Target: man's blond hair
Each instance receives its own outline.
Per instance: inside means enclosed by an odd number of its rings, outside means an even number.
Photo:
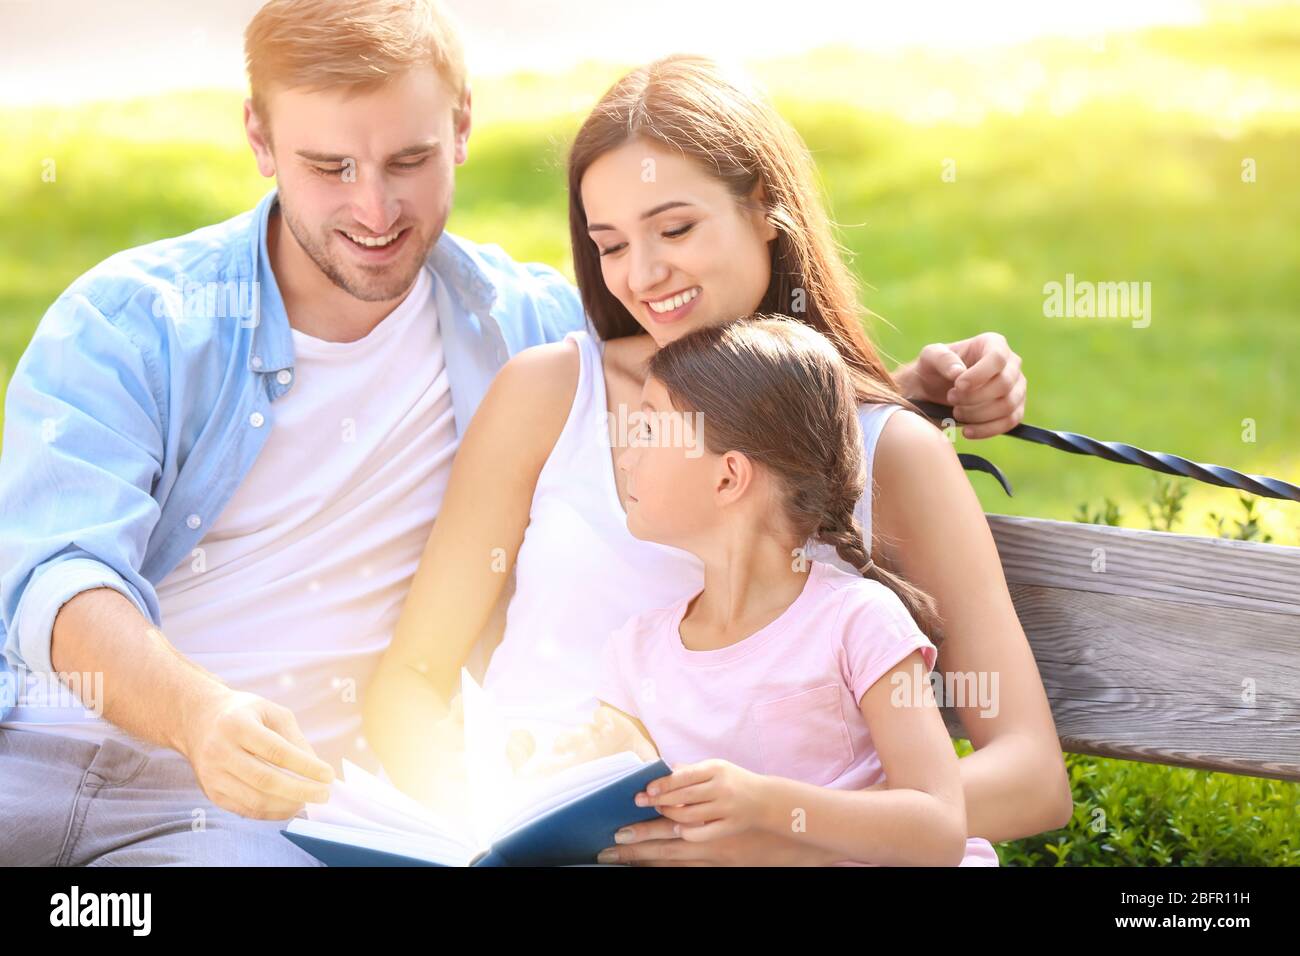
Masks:
[[[266,123],[266,96],[273,87],[314,91],[340,86],[363,93],[420,65],[433,65],[451,90],[458,108],[463,102],[466,80],[463,48],[455,26],[437,0],[271,0],[258,10],[245,31],[245,56],[254,111]]]

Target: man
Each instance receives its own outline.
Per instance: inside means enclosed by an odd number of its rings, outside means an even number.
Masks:
[[[457,443],[494,374],[512,354],[586,325],[576,290],[549,266],[516,264],[498,246],[474,244],[444,232],[454,189],[454,167],[466,161],[471,101],[458,37],[432,0],[274,0],[259,11],[245,32],[251,96],[245,107],[246,132],[261,172],[277,183],[257,208],[228,221],[115,255],[74,282],[44,316],[10,383],[0,472],[0,633],[19,702],[0,725],[0,864],[112,865],[174,862],[313,865],[316,861],[277,833],[308,802],[323,802],[342,758],[376,770],[362,740],[359,696],[391,633],[439,506]],[[975,403],[966,418],[995,434],[1014,423],[997,420],[1024,398],[1018,360],[997,335],[928,349],[899,373],[908,393],[941,401],[959,372]]]

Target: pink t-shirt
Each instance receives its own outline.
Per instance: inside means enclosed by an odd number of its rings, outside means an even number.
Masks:
[[[781,616],[745,639],[717,650],[693,651],[683,645],[678,628],[694,593],[671,605],[633,616],[606,641],[597,698],[641,720],[670,767],[716,757],[753,771],[838,789],[862,789],[879,782],[885,776],[858,704],[866,690],[914,651],[920,650],[925,665],[906,690],[923,690],[938,651],[919,629],[899,598],[887,587],[824,562],[812,560],[804,589]],[[996,853],[986,839],[970,838],[961,866],[998,865]]]

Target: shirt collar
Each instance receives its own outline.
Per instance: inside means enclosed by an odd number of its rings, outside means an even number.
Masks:
[[[256,314],[247,368],[255,372],[271,372],[293,367],[294,361],[292,335],[280,291],[270,263],[266,241],[269,216],[277,201],[277,190],[273,189],[259,202],[254,214],[255,232],[252,241],[253,272],[257,279]]]
[[[435,274],[447,282],[466,310],[482,317],[490,316],[492,307],[498,296],[498,290],[484,266],[462,241],[444,230],[432,248],[426,261]]]

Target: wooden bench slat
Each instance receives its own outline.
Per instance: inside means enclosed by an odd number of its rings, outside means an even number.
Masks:
[[[1300,548],[998,515],[988,515],[1016,611],[1035,655],[1064,750],[1300,781]],[[968,736],[955,711],[945,707],[944,715],[953,736]],[[1105,572],[1092,570],[1096,554],[1105,554]]]
[[[989,520],[1008,582],[1140,596],[1170,596],[1184,602],[1213,606],[1276,611],[1300,616],[1300,548],[1169,533],[989,514]],[[1096,548],[1104,549],[1106,573],[1093,571]]]

